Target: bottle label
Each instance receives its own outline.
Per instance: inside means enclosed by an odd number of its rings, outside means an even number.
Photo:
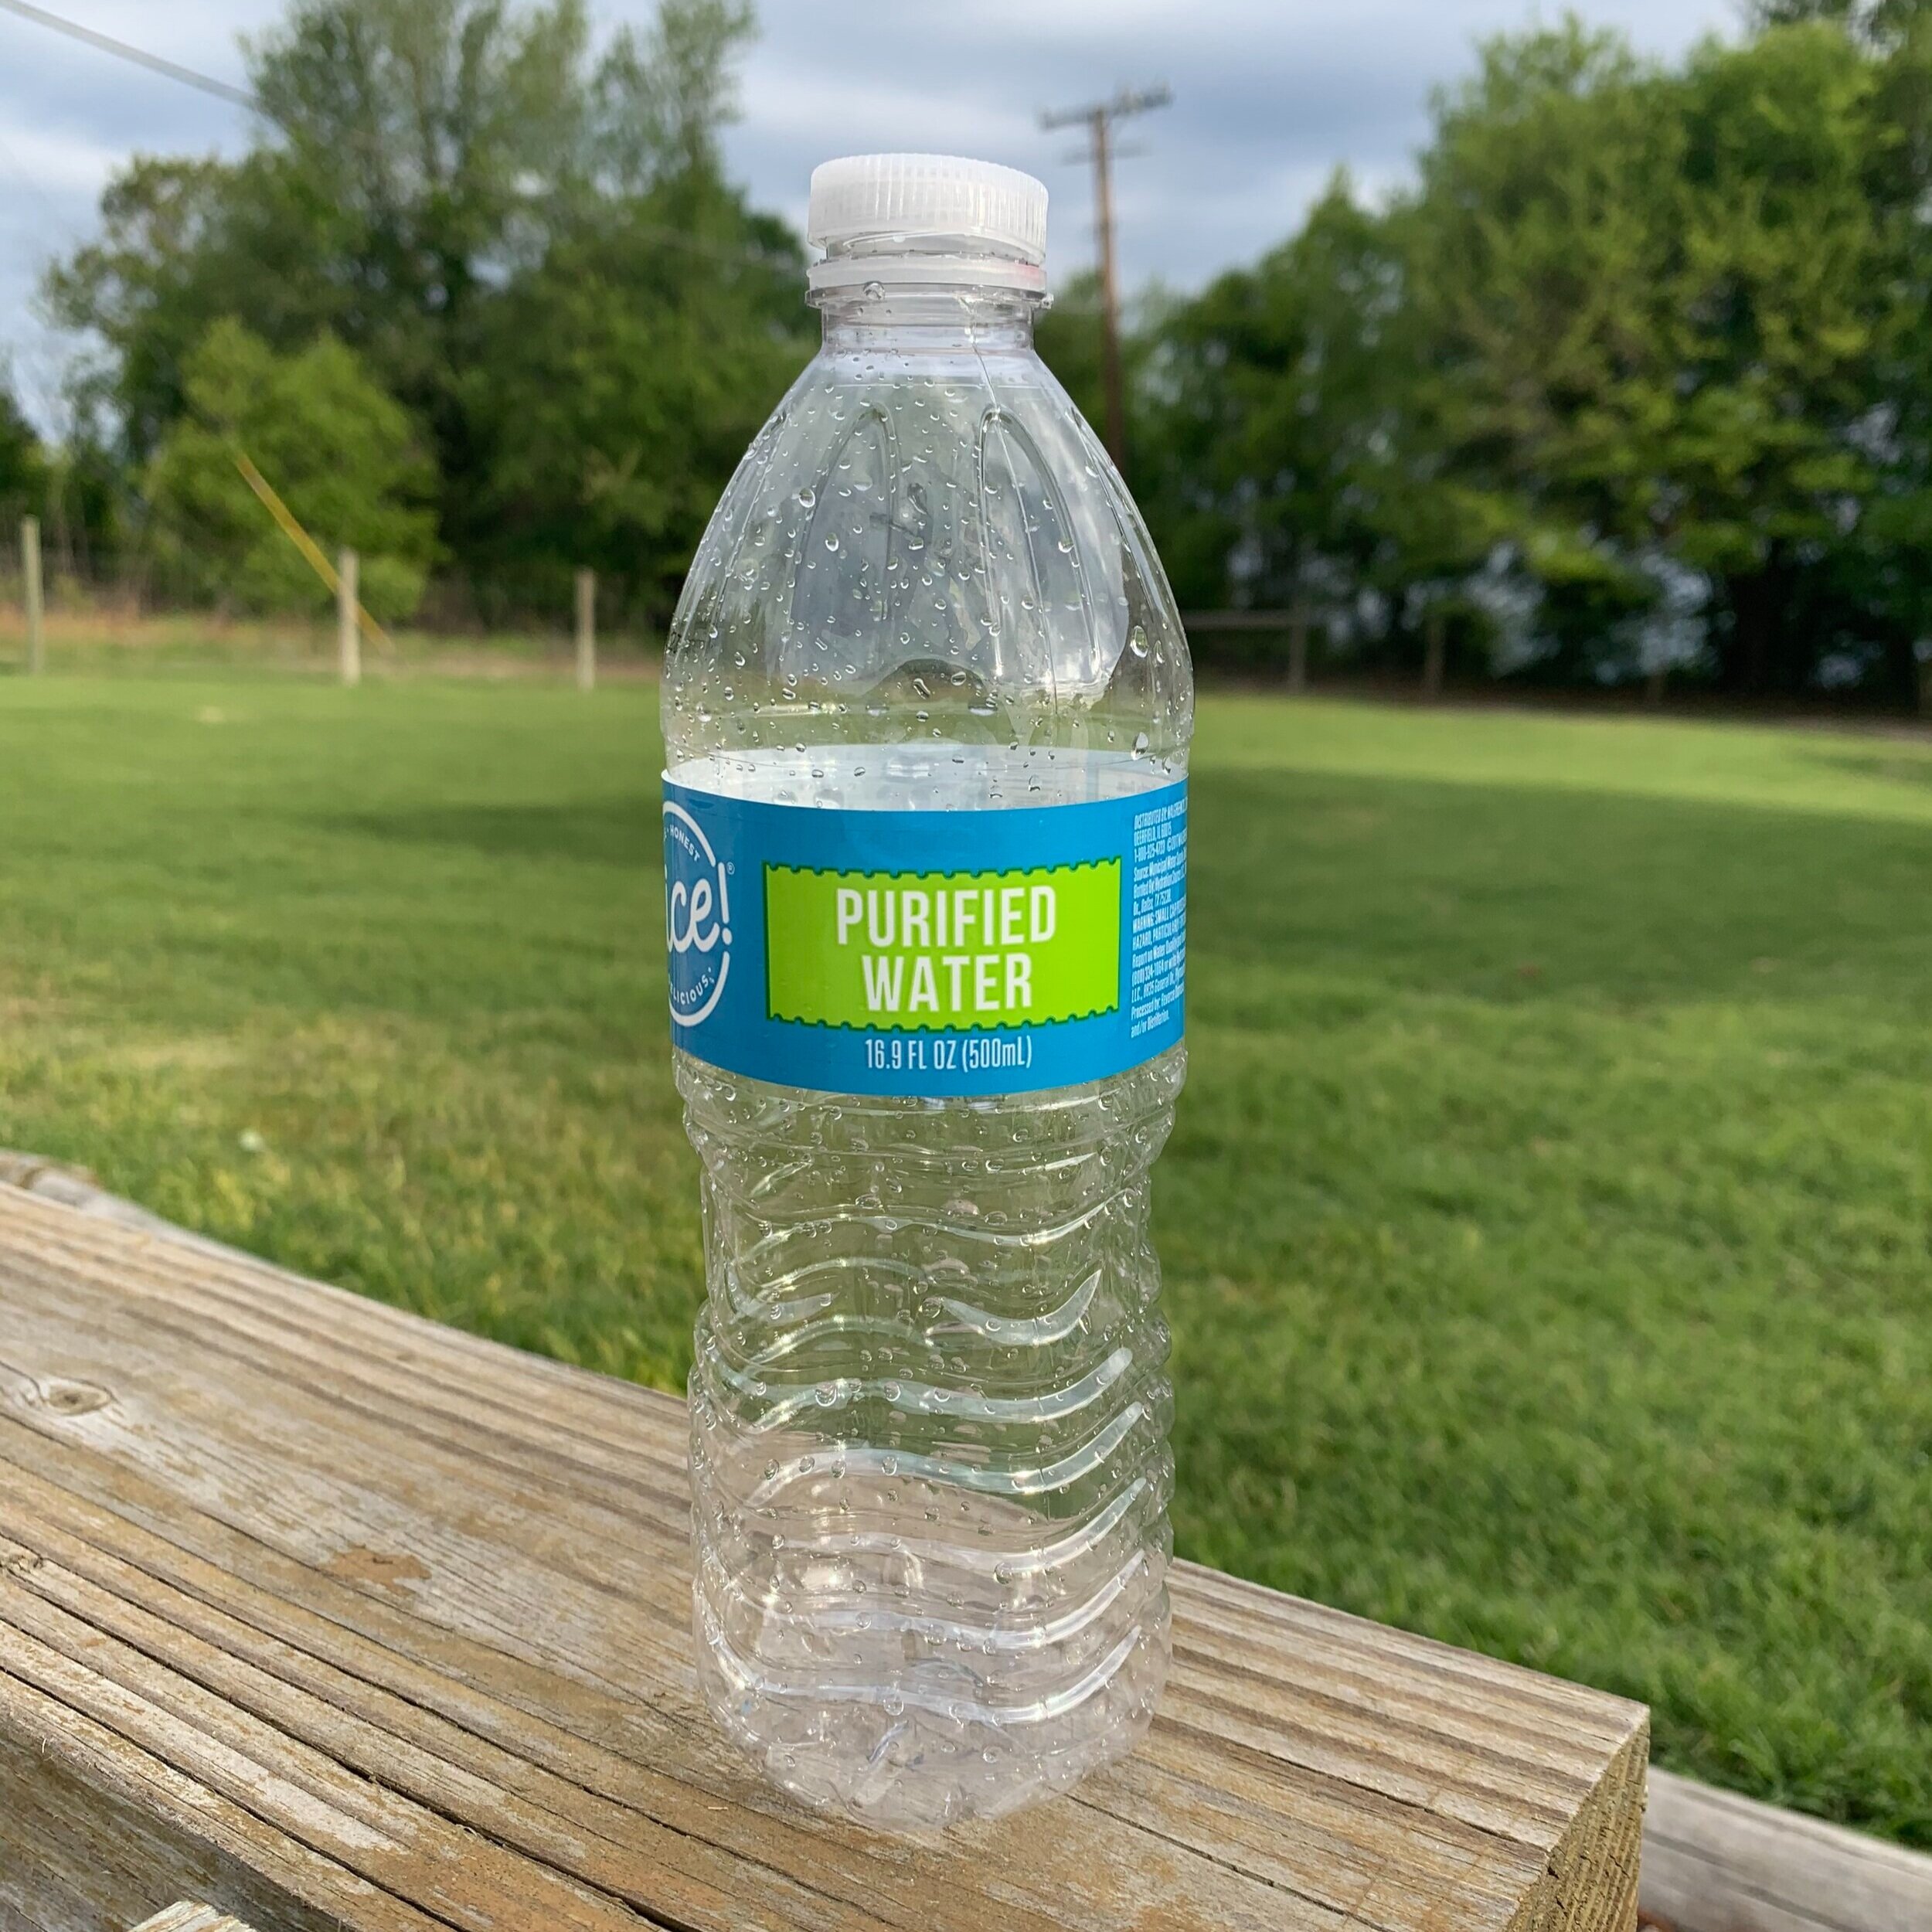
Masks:
[[[981,1097],[1049,1089],[1111,1078],[1167,1052],[1183,1036],[1187,794],[1184,783],[1103,802],[979,811],[854,811],[756,802],[681,786],[666,778],[664,810],[672,1031],[677,1046],[723,1070],[792,1087],[862,1095]]]

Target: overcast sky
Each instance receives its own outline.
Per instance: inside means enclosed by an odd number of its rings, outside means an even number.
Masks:
[[[1129,285],[1155,275],[1185,287],[1259,252],[1287,233],[1338,162],[1376,190],[1401,180],[1425,131],[1429,90],[1468,72],[1475,37],[1535,20],[1532,0],[763,0],[764,35],[743,68],[743,120],[728,138],[730,164],[759,201],[802,223],[805,185],[815,162],[834,154],[896,147],[983,155],[1040,174],[1053,192],[1051,267],[1063,274],[1091,260],[1090,186],[1074,134],[1040,132],[1039,110],[1079,104],[1125,84],[1170,83],[1175,104],[1134,124],[1117,184],[1121,244]],[[39,414],[56,380],[61,349],[31,318],[29,298],[43,265],[87,234],[101,185],[131,152],[236,151],[247,138],[247,113],[0,12],[0,354],[10,350],[19,388]],[[224,80],[243,77],[236,36],[273,21],[282,0],[40,0],[49,9]],[[1587,18],[1623,29],[1646,51],[1671,55],[1736,19],[1733,0],[1585,0]],[[653,0],[591,0],[600,26],[649,18]]]

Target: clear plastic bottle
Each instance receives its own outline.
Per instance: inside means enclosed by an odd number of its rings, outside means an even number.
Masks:
[[[668,892],[676,1073],[702,1167],[708,1286],[691,1381],[697,1638],[702,1685],[716,1717],[778,1784],[809,1803],[898,1830],[997,1814],[1058,1790],[1129,1750],[1148,1725],[1168,1668],[1171,1391],[1148,1189],[1181,1087],[1185,777],[1192,677],[1172,595],[1124,484],[1031,343],[1044,291],[1045,189],[1013,171],[934,156],[874,156],[828,164],[814,176],[812,298],[824,312],[825,345],[743,460],[696,557],[672,631],[664,688]]]

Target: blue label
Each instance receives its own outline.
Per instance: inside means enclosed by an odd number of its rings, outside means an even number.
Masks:
[[[966,812],[858,811],[755,803],[665,780],[664,813],[671,1018],[675,1045],[720,1069],[783,1085],[831,1093],[930,1097],[981,1097],[1053,1089],[1112,1078],[1168,1051],[1183,1037],[1187,791],[1183,784],[1097,803]]]

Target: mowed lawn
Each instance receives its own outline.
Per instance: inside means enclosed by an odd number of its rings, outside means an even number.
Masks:
[[[1178,1535],[1184,1553],[1281,1587],[1648,1700],[1664,1764],[1932,1847],[1932,746],[1897,738],[1218,698],[1203,705],[1195,790],[1191,1087],[1156,1191],[1179,1386]],[[413,682],[362,689],[238,678],[0,681],[0,1142],[77,1162],[165,1215],[439,1318],[668,1387],[682,1383],[701,1276],[695,1178],[669,1077],[660,951],[654,690]]]

